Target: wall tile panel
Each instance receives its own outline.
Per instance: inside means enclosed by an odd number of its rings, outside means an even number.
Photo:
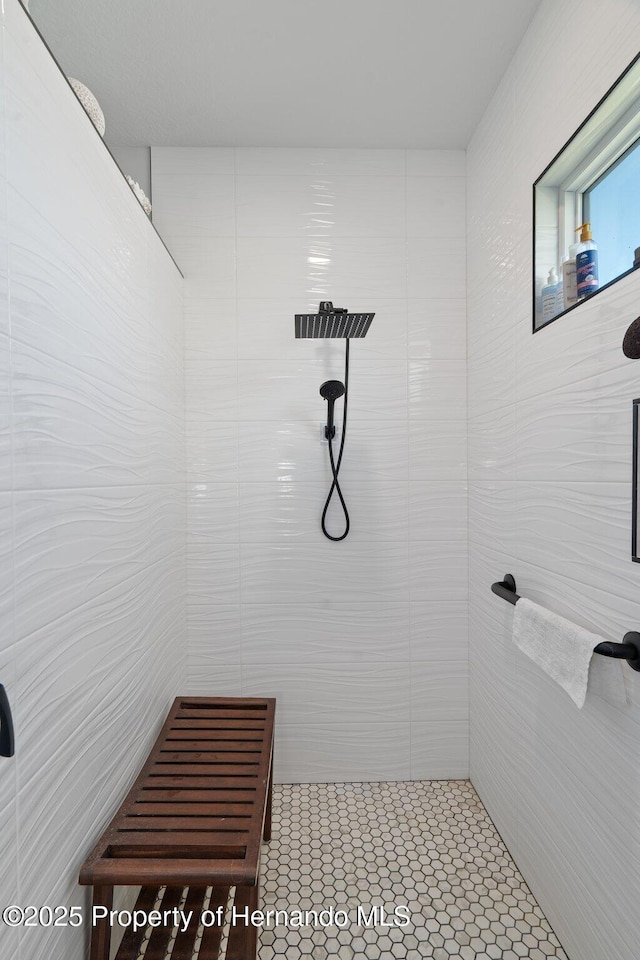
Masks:
[[[638,395],[636,366],[620,352],[625,329],[637,313],[639,278],[633,274],[532,337],[531,314],[532,183],[637,53],[640,19],[637,3],[567,1],[561,14],[572,26],[571,36],[557,28],[557,4],[543,0],[468,149],[467,194],[469,369],[470,702],[472,779],[569,956],[589,960],[634,960],[636,934],[627,906],[640,895],[637,855],[638,813],[633,808],[639,785],[633,745],[640,721],[637,675],[619,664],[594,657],[585,707],[581,712],[543,672],[515,649],[511,639],[513,608],[488,592],[491,582],[512,571],[521,594],[609,639],[618,640],[640,621],[637,566],[630,559],[632,399]],[[588,77],[581,69],[588,58]]]
[[[3,131],[0,140],[0,209],[3,225],[0,235],[0,429],[3,435],[0,506],[2,577],[0,581],[0,681],[9,689],[17,735],[16,757],[1,760],[0,793],[1,900],[5,903],[89,906],[87,892],[76,885],[79,866],[120,801],[154,738],[173,696],[184,688],[186,676],[186,566],[181,277],[82,108],[17,0],[5,0],[2,10]],[[86,930],[36,928],[2,932],[0,954],[27,960],[81,960],[85,956]]]
[[[411,689],[409,682],[412,659],[423,670],[463,672],[467,654],[466,583],[466,342],[464,216],[465,193],[464,151],[235,149],[235,181],[231,189],[226,155],[196,148],[189,154],[170,148],[152,149],[153,195],[172,250],[186,275],[186,422],[189,505],[189,680],[191,692],[227,690],[239,676],[243,692],[265,694],[265,683],[280,698],[276,776],[291,780],[391,779],[410,776]],[[331,480],[324,429],[327,408],[318,391],[323,380],[344,378],[344,341],[294,339],[294,313],[316,312],[320,299],[377,315],[366,338],[351,343],[349,426],[340,479],[352,518],[347,541],[332,544],[321,535],[320,518]],[[432,745],[415,742],[417,776],[465,775],[468,760],[465,680],[459,679],[451,703],[436,706],[435,734],[422,718],[414,722]],[[328,514],[329,530],[342,533],[344,519],[335,499]],[[227,236],[230,194],[235,196],[236,237]],[[375,743],[364,741],[365,716],[375,731]],[[232,291],[233,261],[230,242],[237,248],[237,273]],[[337,402],[335,418],[340,442],[342,407]],[[383,691],[382,676],[394,679]],[[312,705],[313,722],[302,711]]]

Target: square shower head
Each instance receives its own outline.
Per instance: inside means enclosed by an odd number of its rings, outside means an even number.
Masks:
[[[338,311],[331,312],[320,312],[316,314],[295,314],[295,338],[365,338],[375,313],[350,313]]]

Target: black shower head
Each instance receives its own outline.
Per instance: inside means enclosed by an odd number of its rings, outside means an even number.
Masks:
[[[323,383],[320,388],[320,395],[325,399],[329,401],[334,401],[340,397],[345,393],[345,387],[342,382],[335,380],[330,380]]]
[[[318,314],[295,314],[295,338],[363,338],[368,331],[375,313],[348,313],[345,308],[334,308],[332,302],[320,302]]]

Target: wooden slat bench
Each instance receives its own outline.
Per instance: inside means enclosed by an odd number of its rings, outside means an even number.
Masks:
[[[270,840],[275,699],[177,697],[147,761],[120,808],[81,868],[80,883],[93,886],[93,906],[112,910],[114,885],[142,886],[136,909],[150,913],[162,892],[162,900],[154,909],[171,911],[184,902],[181,910],[193,912],[193,921],[185,931],[172,925],[154,926],[144,948],[144,960],[164,960],[169,947],[171,960],[218,960],[222,928],[219,924],[205,927],[198,946],[199,921],[203,909],[227,911],[230,888],[235,887],[235,911],[254,910],[258,907],[261,840]],[[257,949],[257,927],[238,923],[230,928],[225,960],[255,960]],[[90,960],[109,960],[111,924],[108,916],[92,926]],[[137,960],[149,931],[127,928],[115,960]]]

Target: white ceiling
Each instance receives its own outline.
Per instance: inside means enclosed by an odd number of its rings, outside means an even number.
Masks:
[[[31,0],[30,13],[67,74],[83,81],[97,95],[106,116],[108,142],[124,145],[192,145],[458,148],[465,147],[541,0],[240,0]]]

